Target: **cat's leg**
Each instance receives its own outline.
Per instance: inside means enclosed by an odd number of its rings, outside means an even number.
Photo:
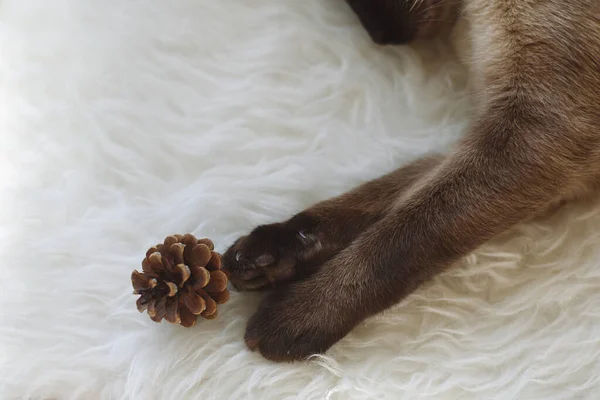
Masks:
[[[585,150],[593,144],[568,133],[568,127],[551,125],[561,121],[535,122],[499,118],[474,127],[475,132],[460,148],[414,186],[406,195],[398,197],[385,215],[367,228],[349,245],[324,264],[320,270],[306,279],[276,291],[266,298],[248,324],[245,339],[250,348],[257,349],[267,358],[278,361],[301,359],[316,353],[322,353],[343,337],[361,321],[397,303],[422,284],[491,238],[517,223],[538,213],[569,190],[587,170],[590,161]],[[520,128],[531,129],[531,133],[523,134]]]
[[[224,254],[224,266],[231,274],[231,282],[240,290],[255,290],[271,287],[273,283],[294,280],[307,276],[318,270],[321,265],[347,246],[360,234],[383,217],[390,209],[395,201],[417,181],[433,171],[442,161],[442,156],[427,156],[378,179],[368,182],[349,192],[329,200],[318,203],[284,222],[260,226],[253,230],[249,235],[239,238]]]

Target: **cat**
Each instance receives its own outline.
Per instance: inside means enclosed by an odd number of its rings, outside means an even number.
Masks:
[[[600,0],[347,0],[374,42],[384,45],[405,44],[449,32],[469,70],[475,107],[474,117],[465,137],[449,155],[428,155],[397,170],[332,199],[318,203],[283,222],[260,226],[231,245],[222,258],[234,285],[241,290],[259,290],[274,287],[247,323],[245,344],[272,361],[297,361],[326,351],[364,319],[385,310],[491,238],[518,223],[541,214],[566,201],[592,193],[600,186]]]

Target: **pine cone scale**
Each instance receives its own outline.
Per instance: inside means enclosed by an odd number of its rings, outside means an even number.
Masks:
[[[198,240],[198,244],[203,244],[207,246],[211,251],[214,250],[214,244],[210,239],[204,238],[205,239],[200,239]]]
[[[183,287],[183,286],[188,280],[191,274],[191,272],[188,266],[184,264],[177,264],[175,267],[175,277],[179,287]]]
[[[205,286],[205,290],[209,292],[221,292],[226,289],[227,284],[228,280],[227,276],[220,270],[210,271],[210,278],[209,283]]]
[[[154,252],[148,258],[152,271],[159,277],[164,280],[168,280],[170,278],[168,273],[162,263],[162,256],[160,252]]]
[[[175,264],[180,264],[184,262],[184,245],[180,243],[175,243],[169,248],[172,255],[173,255]]]
[[[152,266],[151,266],[149,261],[148,258],[144,258],[144,259],[142,262],[142,270],[144,274],[150,276],[148,277],[153,277],[155,278],[159,276],[153,271]]]
[[[197,320],[197,316],[194,314],[182,303],[182,299],[180,298],[178,307],[178,311],[180,319],[180,324],[185,327],[191,327],[195,325]]]
[[[206,245],[202,244],[197,244],[191,249],[189,257],[189,262],[191,267],[196,266],[205,266],[211,258],[211,251]]]
[[[159,322],[164,318],[166,311],[166,302],[167,298],[166,297],[162,297],[158,299],[157,299],[155,303],[155,315],[153,316],[153,320],[157,322]]]
[[[209,293],[212,298],[214,299],[217,304],[223,304],[229,300],[230,296],[230,292],[226,289],[221,292],[219,292]]]
[[[176,284],[172,282],[168,282],[167,285],[169,289],[169,291],[167,294],[168,297],[172,297],[176,295],[178,291],[177,286]]]
[[[222,261],[221,256],[219,253],[212,251],[211,253],[211,257],[206,266],[210,271],[219,270],[222,268]]]
[[[180,321],[180,319],[178,311],[178,299],[171,297],[172,298],[168,298],[166,303],[165,310],[165,318],[168,322],[178,324]]]
[[[209,317],[213,315],[216,311],[217,309],[217,304],[215,300],[205,291],[201,289],[200,296],[205,300],[206,304],[206,307],[204,311],[200,314],[204,317]]]
[[[193,314],[198,315],[202,313],[206,308],[206,303],[204,299],[199,295],[195,292],[191,290],[187,290],[182,296],[183,299],[186,306]]]
[[[174,271],[173,264],[169,261],[170,255],[165,255],[161,254],[161,263],[168,275],[172,275]]]
[[[152,294],[151,292],[146,292],[141,295],[136,302],[136,305],[140,313],[148,309],[149,302],[151,298]]]
[[[156,303],[157,299],[154,297],[148,301],[148,303],[147,312],[150,317],[155,317],[157,311],[156,310]]]
[[[132,285],[136,292],[144,291],[155,287],[157,283],[156,279],[149,276],[145,274],[141,273],[136,270],[134,270],[131,275]]]
[[[168,249],[174,244],[179,242],[179,240],[174,236],[169,236],[167,237],[166,237],[163,243],[164,247]]]
[[[190,234],[185,234],[181,239],[181,243],[183,243],[186,247],[193,248],[198,242],[198,240],[194,235]]]
[[[197,266],[192,269],[192,275],[195,281],[194,286],[192,286],[196,289],[201,289],[205,287],[209,282],[211,278],[211,276],[209,272],[206,268],[198,266]]]

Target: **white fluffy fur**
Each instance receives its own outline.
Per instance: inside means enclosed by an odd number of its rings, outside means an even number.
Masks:
[[[221,250],[256,224],[282,219],[318,200],[334,195],[432,149],[444,150],[463,133],[469,115],[462,71],[439,44],[400,49],[380,48],[372,45],[342,0],[283,1],[265,0],[62,0],[3,0],[0,5],[0,50],[1,208],[0,399],[367,399],[597,399],[600,388],[600,205],[595,201],[569,206],[554,216],[515,229],[480,250],[393,309],[364,323],[322,358],[291,365],[272,364],[245,349],[242,339],[245,324],[261,296],[235,293],[216,321],[203,322],[191,330],[153,322],[136,311],[128,277],[148,247],[170,233],[189,232],[213,238]]]

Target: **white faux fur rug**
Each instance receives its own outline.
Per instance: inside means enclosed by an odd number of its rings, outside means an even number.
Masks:
[[[379,48],[371,44],[342,0],[145,0],[1,0],[0,5],[0,178],[1,182],[0,367],[0,399],[142,399],[550,399],[597,399],[600,394],[600,201],[569,206],[555,216],[520,227],[494,241],[393,309],[364,323],[325,356],[306,363],[275,365],[246,350],[242,340],[245,323],[257,304],[260,295],[234,293],[216,321],[203,322],[192,329],[154,323],[135,309],[129,278],[148,247],[170,233],[189,232],[213,238],[220,250],[257,224],[283,219],[311,204],[388,171],[427,151],[446,148],[463,132],[468,116],[463,71],[447,57],[440,44],[401,49]]]

